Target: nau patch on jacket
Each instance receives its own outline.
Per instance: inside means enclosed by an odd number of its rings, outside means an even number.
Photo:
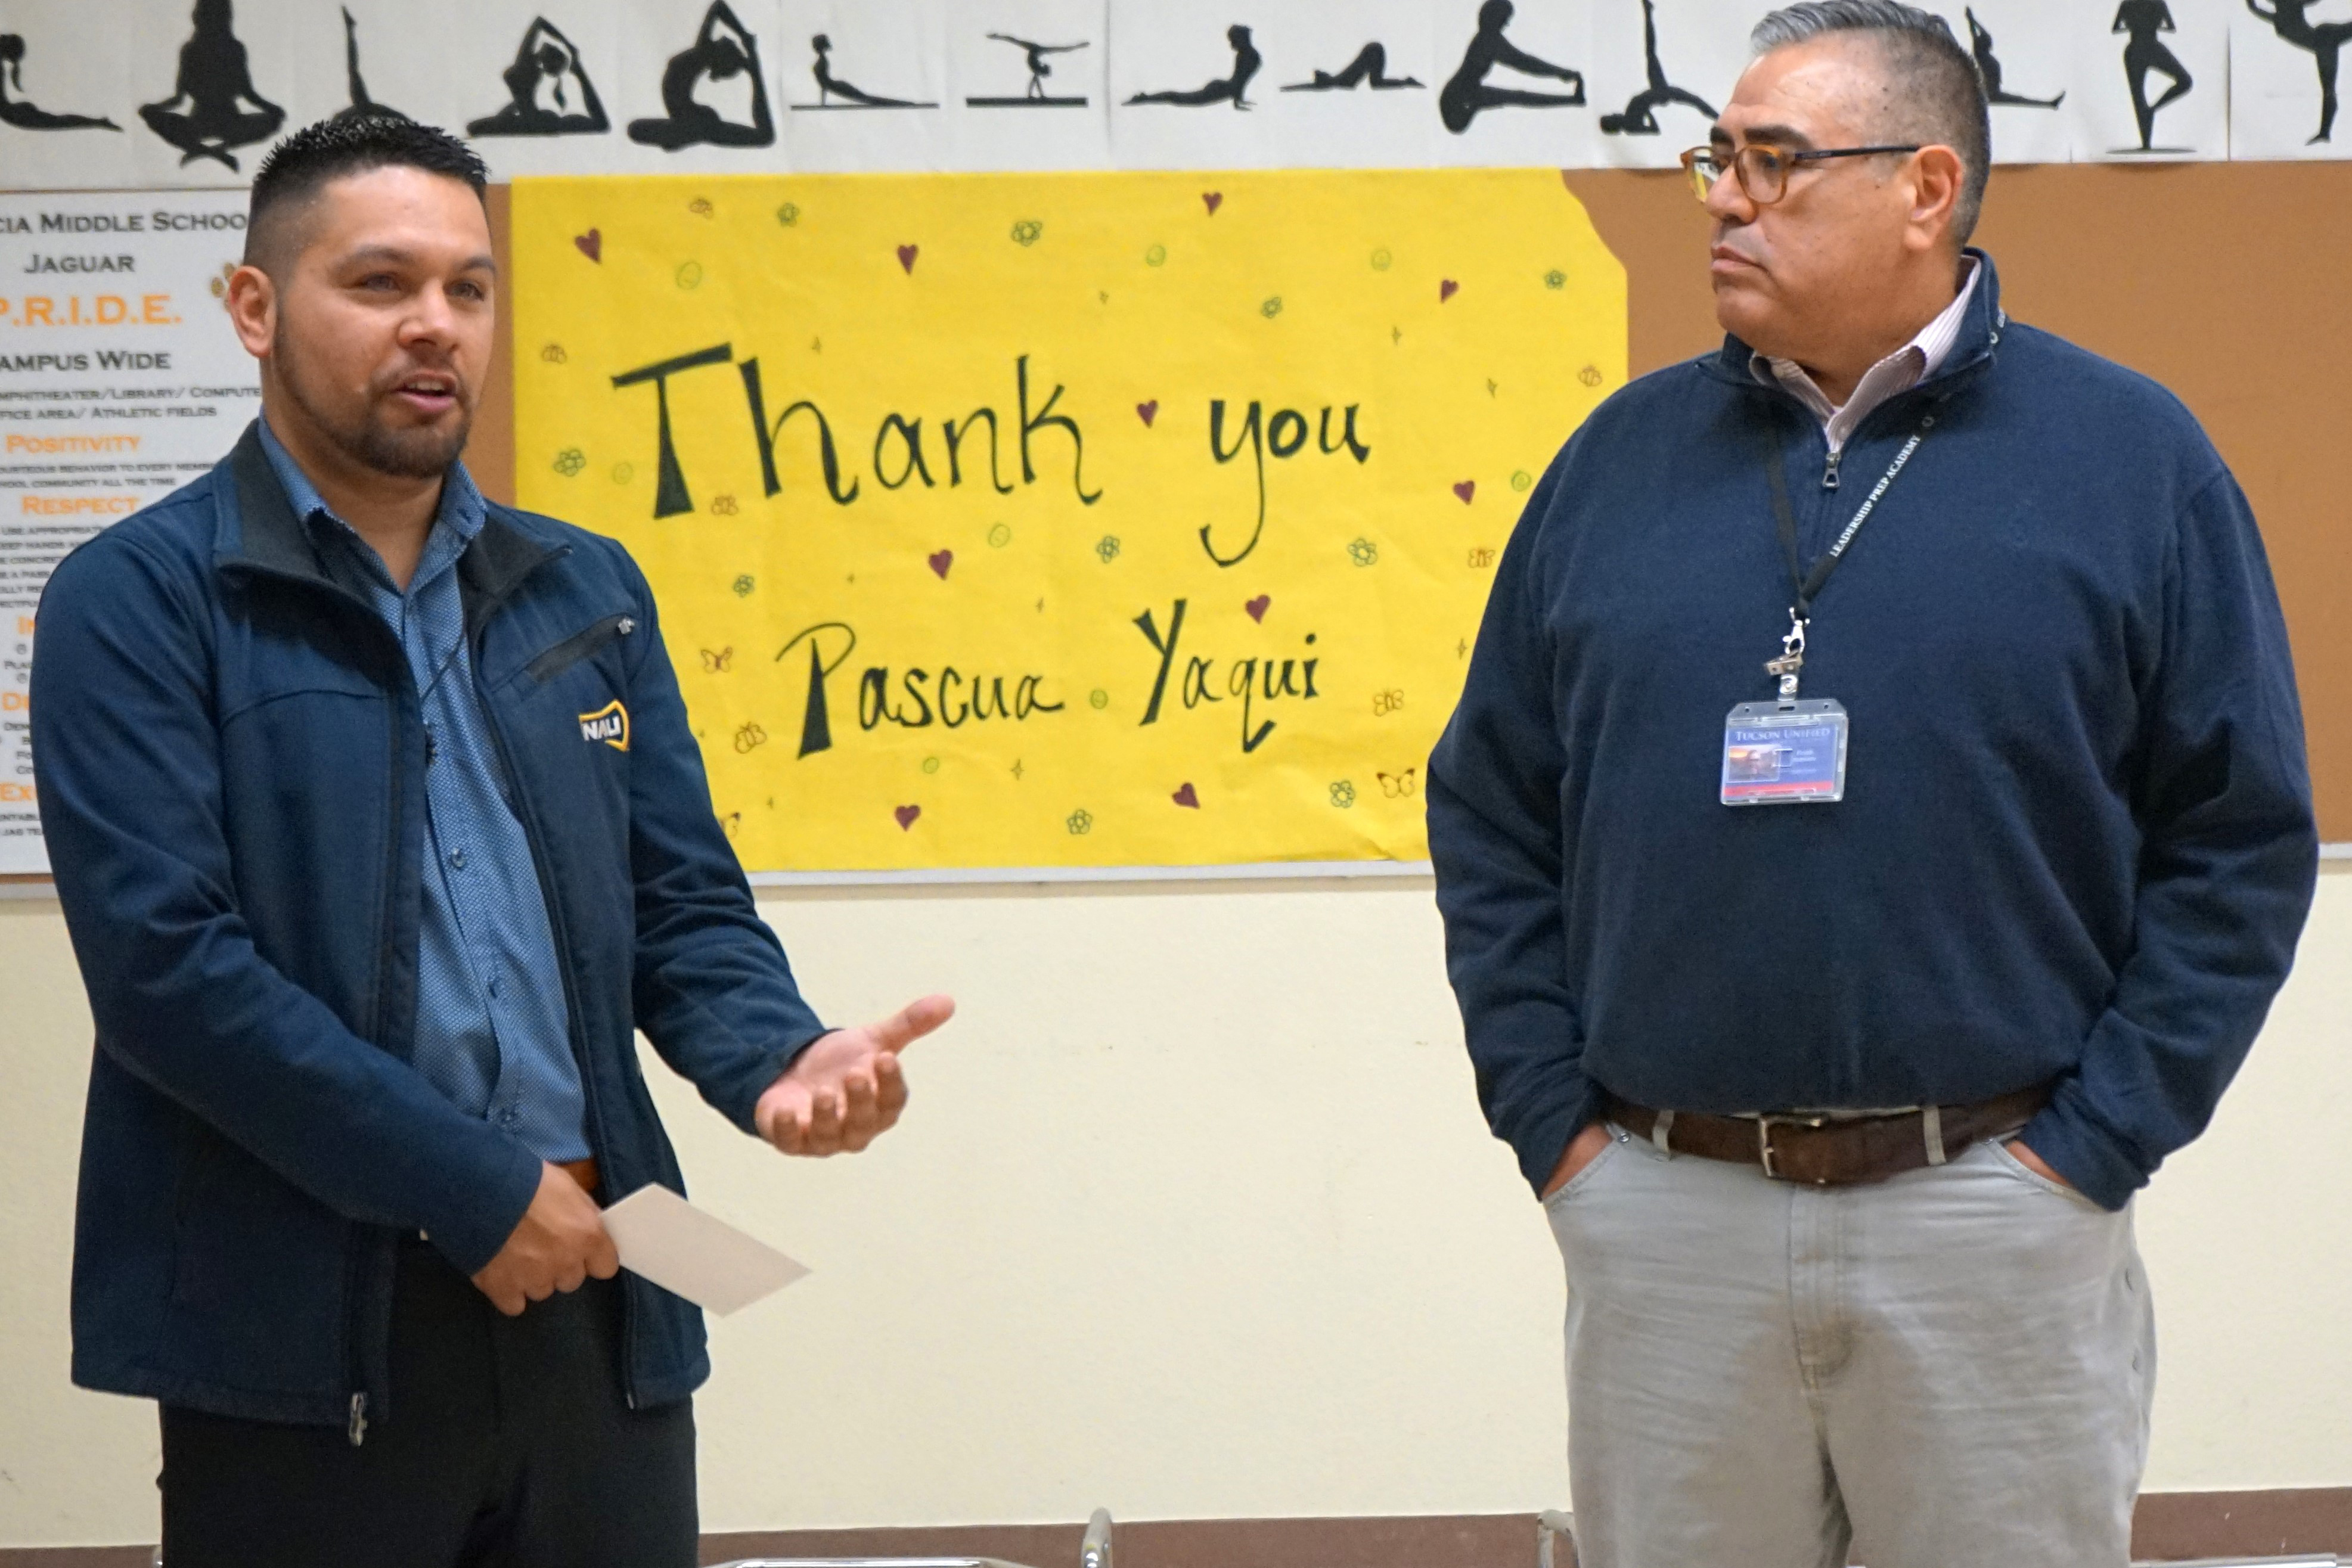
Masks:
[[[591,743],[601,742],[625,753],[629,747],[629,718],[625,706],[616,698],[598,710],[578,716],[583,739]]]

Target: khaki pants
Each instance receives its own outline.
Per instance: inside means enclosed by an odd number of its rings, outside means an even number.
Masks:
[[[1767,1179],[1759,1169],[1687,1155],[1670,1157],[1612,1126],[1613,1142],[1545,1206],[1566,1264],[1570,1473],[1580,1568],[1838,1568],[1852,1559],[1879,1568],[2121,1568],[2146,1448],[2155,1352],[2151,1304],[2130,1221],[2030,1172],[1996,1142],[1975,1145],[1948,1165],[1862,1186],[1816,1190]]]

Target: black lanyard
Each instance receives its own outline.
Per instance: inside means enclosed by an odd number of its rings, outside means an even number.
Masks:
[[[1791,608],[1792,620],[1800,623],[1809,621],[1812,604],[1873,511],[1916,451],[1937,421],[1933,410],[1924,415],[1916,430],[1827,551],[1815,563],[1810,573],[1803,570],[1799,555],[1797,532],[1780,444],[1769,432],[1767,471],[1779,534],[1795,596]]]
[[[1778,681],[1781,708],[1792,708],[1799,689],[1812,604],[1873,511],[1908,463],[1937,420],[1932,407],[1832,544],[1809,572],[1803,570],[1799,555],[1796,524],[1789,495],[1782,455],[1777,435],[1768,427],[1767,472],[1779,535],[1789,570],[1794,598],[1790,609],[1790,629],[1782,638],[1782,655],[1765,664],[1766,672]]]

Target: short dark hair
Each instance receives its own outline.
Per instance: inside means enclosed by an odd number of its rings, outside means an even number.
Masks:
[[[1751,33],[1751,47],[1759,56],[1837,32],[1868,35],[1882,52],[1890,89],[1885,120],[1869,132],[1874,139],[1951,146],[1964,163],[1962,188],[1954,205],[1953,232],[1964,246],[1976,228],[1990,172],[1990,129],[1986,91],[1972,55],[1959,45],[1944,18],[1900,0],[1808,0],[1779,9],[1759,21]]]
[[[297,131],[272,149],[259,165],[252,186],[246,233],[245,262],[268,270],[282,250],[292,222],[326,184],[337,179],[385,167],[406,167],[463,182],[482,198],[488,183],[488,166],[467,145],[444,130],[383,110],[351,109]]]

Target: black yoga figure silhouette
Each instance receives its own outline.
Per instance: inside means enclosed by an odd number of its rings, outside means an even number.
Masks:
[[[810,40],[815,55],[812,71],[819,90],[819,101],[816,105],[793,104],[793,110],[891,109],[936,109],[936,103],[904,100],[868,93],[832,73],[829,56],[834,46],[827,35],[818,34]]]
[[[1053,73],[1048,56],[1075,52],[1090,47],[1084,41],[1070,45],[1047,45],[995,32],[985,35],[991,39],[1013,45],[1024,50],[1029,77],[1025,96],[1031,99],[1044,100],[1047,96],[1045,78]]]
[[[1366,44],[1344,68],[1335,74],[1316,68],[1309,81],[1286,85],[1281,90],[1287,92],[1308,91],[1351,90],[1361,85],[1376,89],[1420,89],[1425,85],[1411,76],[1392,78],[1386,75],[1387,57],[1383,44],[1374,41]]]
[[[234,35],[231,0],[197,0],[192,15],[193,35],[181,49],[173,97],[139,109],[140,117],[158,137],[182,151],[183,166],[201,157],[214,159],[233,172],[240,170],[232,150],[268,139],[284,123],[285,110],[259,96],[250,78],[247,51]]]
[[[1582,74],[1528,55],[1509,43],[1503,35],[1515,13],[1511,0],[1486,0],[1479,10],[1477,28],[1454,75],[1442,88],[1439,99],[1441,120],[1449,132],[1465,133],[1478,112],[1500,107],[1573,107],[1585,103]],[[1489,71],[1499,66],[1526,75],[1553,78],[1569,84],[1572,91],[1563,94],[1486,86],[1485,79]]]
[[[1654,135],[1660,132],[1654,110],[1667,103],[1681,103],[1713,120],[1718,111],[1696,94],[1672,85],[1667,79],[1658,52],[1655,15],[1653,0],[1642,0],[1644,22],[1644,45],[1648,86],[1629,100],[1622,113],[1606,113],[1600,117],[1600,130],[1608,134]]]
[[[2140,138],[2139,152],[2154,151],[2153,131],[2156,113],[2191,90],[2194,80],[2161,39],[2160,34],[2178,31],[2166,0],[2122,0],[2111,33],[2127,33],[2124,65]],[[2152,74],[2166,76],[2170,83],[2162,95],[2151,101],[2147,96],[2147,78]]]
[[[395,109],[374,101],[368,93],[361,72],[355,20],[347,7],[341,12],[346,36],[346,68],[350,104],[344,114],[370,114],[396,119],[410,118]]]
[[[2352,21],[2313,24],[2306,16],[2311,0],[2273,0],[2272,10],[2264,11],[2255,0],[2247,0],[2248,8],[2255,16],[2269,23],[2281,40],[2314,54],[2321,91],[2321,111],[2317,133],[2305,144],[2314,145],[2330,142],[2338,104],[2336,87],[2340,50],[2352,37]]]
[[[2002,86],[2002,65],[1995,54],[1993,37],[1969,9],[1964,7],[1965,19],[1970,34],[1972,52],[1990,103],[2054,110],[2063,102],[2064,91],[2047,99],[2026,97],[2005,91]]]
[[[26,51],[26,40],[18,34],[0,34],[0,122],[27,131],[50,131],[80,129],[103,129],[119,131],[121,128],[110,119],[44,110],[23,97],[21,66]]]
[[[492,114],[468,122],[468,136],[547,136],[604,132],[611,126],[574,44],[544,17],[533,18],[511,62],[501,74],[509,94],[509,103]]]
[[[1250,27],[1235,24],[1228,28],[1226,37],[1234,53],[1234,69],[1228,77],[1189,90],[1138,93],[1125,101],[1129,105],[1154,104],[1197,107],[1229,101],[1237,111],[1252,109],[1245,97],[1247,84],[1263,65],[1263,57],[1254,45]]]
[[[697,144],[755,148],[773,144],[775,132],[755,39],[724,0],[712,0],[693,45],[670,59],[663,72],[662,95],[667,116],[633,120],[626,130],[631,141],[673,152]],[[698,86],[730,81],[740,76],[747,78],[751,96],[750,121],[730,120],[695,96]]]

